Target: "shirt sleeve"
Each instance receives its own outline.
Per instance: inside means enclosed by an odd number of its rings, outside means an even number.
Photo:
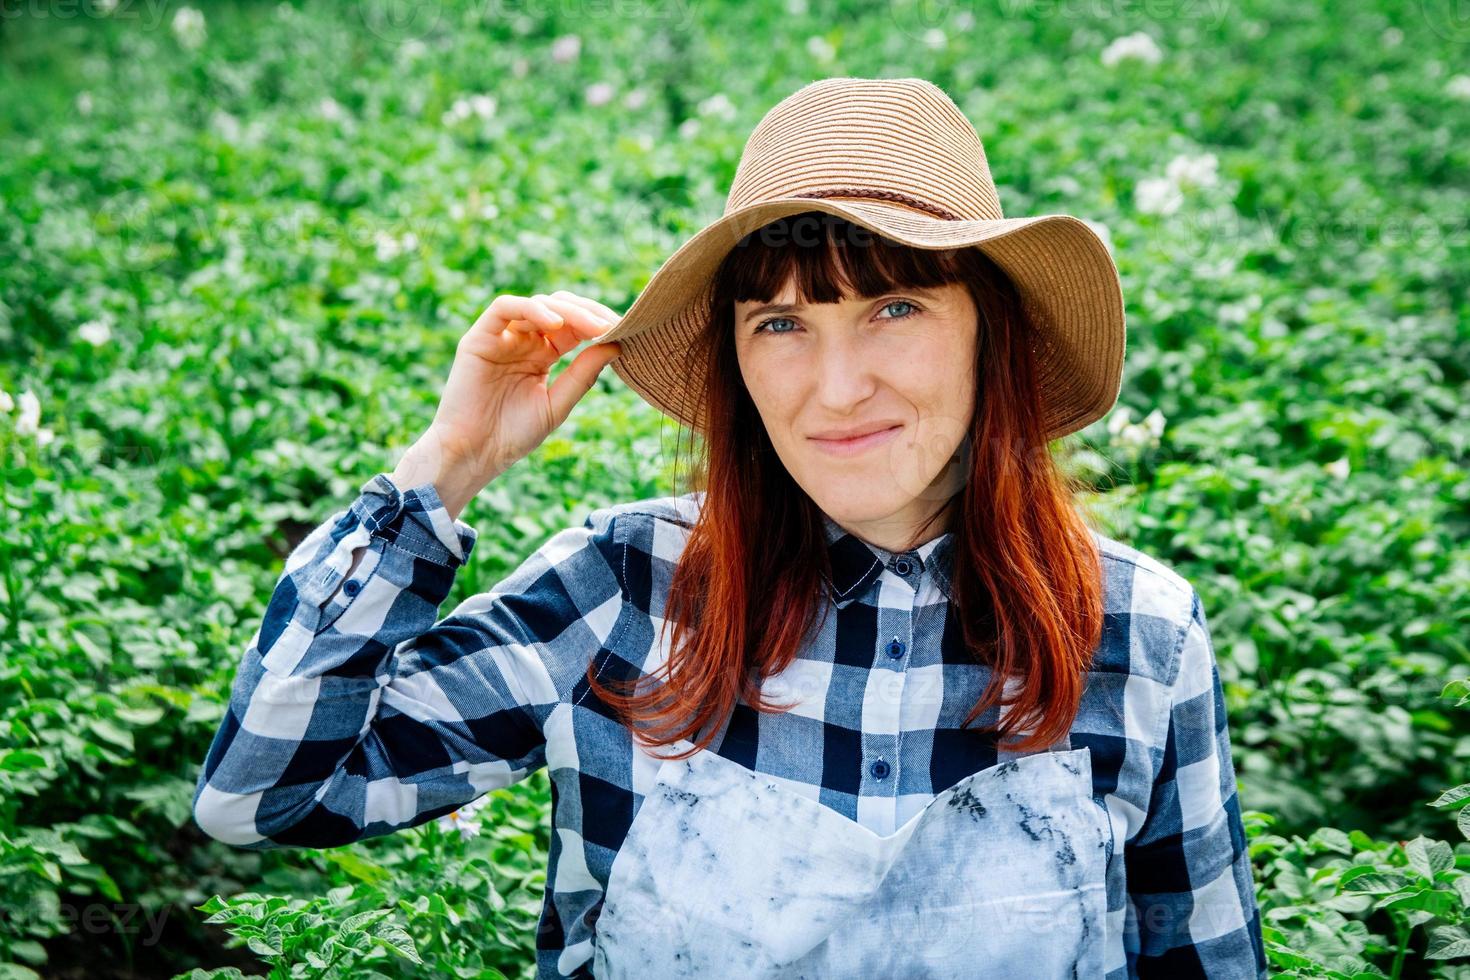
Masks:
[[[426,823],[545,765],[544,721],[605,641],[622,606],[612,509],[595,510],[581,527],[562,529],[488,593],[473,596],[438,623],[437,611],[476,541],[476,531],[449,516],[431,483],[401,491],[385,473],[366,482],[354,503],[313,530],[289,555],[262,620],[237,669],[227,708],[196,783],[193,819],[211,837],[242,848],[332,847]],[[357,548],[365,549],[357,568],[346,574]]]
[[[1265,979],[1268,974],[1251,865],[1241,815],[1221,681],[1207,622],[1198,593],[1193,593],[1190,619],[1184,629],[1171,694],[1163,754],[1145,821],[1125,855],[1131,919],[1137,922],[1137,959],[1129,973],[1141,977],[1189,977]]]

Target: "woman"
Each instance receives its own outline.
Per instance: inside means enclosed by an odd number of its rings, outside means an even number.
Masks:
[[[724,213],[663,264],[625,316],[572,292],[497,297],[460,341],[435,419],[390,475],[380,474],[293,552],[245,658],[195,793],[195,818],[210,835],[241,847],[330,847],[420,824],[548,766],[554,829],[537,955],[539,976],[1265,977],[1266,966],[1214,652],[1198,594],[1176,571],[1084,525],[1046,446],[1103,416],[1117,397],[1123,351],[1122,299],[1111,257],[1087,224],[1067,215],[1004,219],[975,129],[938,87],[918,79],[828,79],[806,86],[770,110],[749,139]],[[607,507],[555,535],[500,584],[434,620],[476,536],[457,516],[479,489],[542,443],[609,364],[638,394],[704,436],[699,491]],[[588,346],[548,385],[548,368],[587,339]]]

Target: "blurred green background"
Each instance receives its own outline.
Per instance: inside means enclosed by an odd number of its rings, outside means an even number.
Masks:
[[[242,653],[290,546],[400,453],[429,421],[458,336],[496,293],[575,290],[624,311],[666,255],[719,213],[746,136],[768,108],[803,84],[828,75],[923,76],[944,88],[978,127],[1008,216],[1061,212],[1089,219],[1110,241],[1125,286],[1130,348],[1118,408],[1058,449],[1094,490],[1084,502],[1105,531],[1170,564],[1200,589],[1215,635],[1273,976],[1468,978],[1470,659],[1470,17],[1452,1],[1269,4],[1255,0],[662,3],[604,0],[246,3],[8,0],[0,4],[0,919],[0,976],[528,977],[548,846],[545,771],[489,797],[475,835],[442,823],[332,851],[242,852],[204,838],[189,815],[194,782]],[[482,536],[450,602],[489,588],[545,539],[599,505],[674,492],[670,457],[678,431],[607,371],[561,430],[483,493],[463,516]]]

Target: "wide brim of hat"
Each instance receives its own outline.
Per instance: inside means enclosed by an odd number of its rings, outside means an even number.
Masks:
[[[716,270],[741,237],[780,217],[807,211],[820,211],[839,216],[887,238],[921,249],[979,248],[1013,280],[1033,330],[1048,441],[1076,431],[1103,416],[1115,403],[1120,389],[1126,339],[1122,290],[1117,270],[1106,244],[1083,219],[1064,214],[983,220],[943,220],[896,204],[836,199],[778,198],[730,211],[695,234],[661,265],[620,321],[598,341],[619,341],[622,353],[611,363],[616,374],[634,391],[665,414],[705,436],[708,432],[702,376],[684,361],[691,343],[706,327]]]

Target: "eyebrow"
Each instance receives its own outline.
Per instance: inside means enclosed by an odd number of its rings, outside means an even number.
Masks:
[[[754,308],[746,313],[741,322],[746,323],[758,316],[770,313],[786,314],[797,312],[803,308],[802,304],[778,303],[769,303]],[[933,296],[933,289],[914,287],[910,288],[896,287],[897,288],[869,296],[856,297],[858,301],[870,301],[893,292],[907,291],[918,295]]]

